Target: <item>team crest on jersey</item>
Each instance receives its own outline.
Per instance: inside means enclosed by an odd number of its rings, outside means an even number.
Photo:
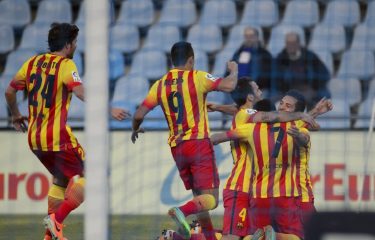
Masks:
[[[207,72],[206,78],[212,81],[215,81],[219,78],[217,77],[216,77],[208,73]]]
[[[258,111],[254,109],[246,109],[247,114],[251,115],[256,113]]]
[[[236,228],[239,230],[243,229],[244,225],[242,224],[244,223],[238,222]]]
[[[72,71],[72,75],[74,83],[75,82],[81,82],[80,76],[79,76],[78,72]]]

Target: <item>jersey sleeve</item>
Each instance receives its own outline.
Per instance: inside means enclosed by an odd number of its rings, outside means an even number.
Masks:
[[[82,85],[82,81],[79,75],[77,68],[75,64],[72,60],[68,59],[62,62],[63,66],[61,66],[61,70],[59,74],[61,74],[62,80],[64,84],[68,89],[70,91],[75,87],[81,85]]]
[[[197,85],[202,92],[207,93],[205,92],[215,91],[222,80],[222,78],[218,77],[216,77],[206,72],[200,71],[195,71],[196,76],[195,79]]]
[[[9,85],[13,88],[17,90],[21,90],[25,89],[26,85],[26,82],[27,70],[31,60],[31,58],[25,62],[15,75]]]
[[[160,79],[159,81],[157,81],[153,84],[148,93],[148,94],[142,103],[142,106],[144,106],[149,109],[152,109],[158,105],[158,100],[157,95],[158,87],[160,83]]]
[[[238,126],[234,129],[230,130],[226,132],[227,136],[231,139],[241,140],[245,140],[249,138],[252,134],[254,127],[255,124],[251,123],[246,123],[248,124],[242,124]]]

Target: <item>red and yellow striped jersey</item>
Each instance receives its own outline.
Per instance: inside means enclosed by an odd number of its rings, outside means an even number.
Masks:
[[[251,149],[249,145],[246,141],[235,140],[230,142],[232,156],[234,165],[230,174],[224,186],[224,189],[243,192],[248,193],[250,185],[251,163],[251,159],[252,153]],[[235,129],[236,127],[249,122],[252,122],[252,119],[256,112],[255,110],[251,109],[240,109],[236,114],[233,119],[231,129]]]
[[[70,59],[48,53],[35,56],[26,61],[21,68],[16,74],[10,85],[17,90],[22,90],[26,88],[28,97],[29,118],[28,133],[28,140],[30,148],[35,150],[50,151],[60,151],[72,147],[78,146],[78,142],[67,123],[67,116],[72,94],[72,89],[82,83],[77,70],[75,63]]]
[[[172,69],[159,80],[154,83],[142,105],[150,109],[154,108],[155,106],[160,105],[163,111],[169,127],[169,137],[168,142],[172,148],[182,141],[193,139],[201,139],[209,137],[209,127],[206,103],[206,96],[208,92],[216,89],[222,78],[217,78],[205,72],[194,70],[188,71]]]
[[[235,135],[247,141],[253,152],[253,159],[251,169],[251,178],[250,194],[255,198],[264,198],[286,196],[286,197],[295,196],[302,196],[301,174],[305,171],[304,163],[308,161],[310,145],[304,148],[297,146],[292,137],[287,134],[287,129],[294,125],[304,132],[308,134],[308,130],[304,127],[304,121],[291,121],[291,122],[268,124],[270,123],[250,123],[239,126],[235,129],[228,131],[228,135]]]

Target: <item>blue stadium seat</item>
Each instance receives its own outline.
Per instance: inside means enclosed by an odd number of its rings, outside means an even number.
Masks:
[[[244,25],[240,24],[241,25],[236,25],[231,28],[227,42],[225,45],[225,50],[235,51],[240,47],[244,40],[244,29],[249,26],[248,25]],[[250,26],[258,30],[259,34],[259,38],[262,43],[264,41],[263,32],[262,28],[258,26]]]
[[[270,39],[268,45],[268,49],[270,52],[272,56],[277,56],[282,50],[285,46],[285,37],[287,33],[294,32],[298,34],[300,38],[301,45],[305,47],[305,39],[304,30],[299,26],[279,25],[273,28],[272,27]]]
[[[9,76],[11,79],[15,74],[21,67],[24,62],[29,58],[37,54],[37,52],[33,50],[25,49],[18,49],[8,54],[4,71],[2,76]]]
[[[147,129],[168,129],[168,125],[163,112],[160,106],[156,106],[153,110],[149,112],[145,118],[145,119],[141,126],[142,127],[147,131]]]
[[[368,98],[360,104],[358,112],[358,115],[357,115],[359,119],[357,119],[354,125],[355,128],[364,128],[368,129],[370,125],[370,122],[372,110],[375,99],[375,97],[371,98]]]
[[[148,79],[157,79],[161,77],[166,73],[167,69],[167,58],[164,52],[156,50],[141,50],[135,54],[133,60],[130,72],[130,74],[140,74],[144,76]]]
[[[360,10],[358,2],[354,0],[333,0],[328,3],[327,7],[322,23],[328,25],[341,25],[347,27],[352,27],[359,23],[360,21]]]
[[[83,127],[84,125],[85,107],[85,103],[73,94],[70,105],[68,117],[68,125],[72,127]]]
[[[28,100],[29,99],[25,98],[24,93],[23,91],[18,91],[17,94],[17,103],[20,113],[24,116],[28,116],[29,112],[28,105]]]
[[[8,24],[15,28],[21,28],[30,23],[31,21],[31,14],[29,2],[26,0],[4,0],[0,2],[0,24]]]
[[[78,72],[81,77],[84,75],[83,60],[82,54],[79,52],[75,52],[73,59],[74,63],[75,62]]]
[[[77,46],[76,51],[83,53],[85,52],[85,24],[81,23],[82,24],[76,24],[79,29],[79,31],[77,39]]]
[[[245,3],[245,7],[243,13],[242,19],[241,20],[241,24],[255,26],[270,27],[278,23],[279,19],[279,12],[277,4],[274,0],[263,0],[261,1],[248,1]]]
[[[124,63],[125,62],[123,54],[119,51],[115,49],[111,49],[109,52],[109,80],[112,81],[116,81],[117,79],[125,74]]]
[[[132,53],[136,51],[139,47],[140,43],[140,40],[138,28],[134,25],[126,24],[124,24],[120,23],[122,24],[117,24],[110,29],[110,45],[113,49],[117,49],[123,53]]]
[[[195,59],[194,69],[203,71],[207,72],[209,71],[208,58],[207,54],[205,52],[198,50],[194,50],[194,61]]]
[[[333,76],[334,72],[334,64],[333,57],[331,53],[332,52],[326,51],[314,51],[313,49],[313,51],[325,65],[329,71],[330,75]]]
[[[284,16],[282,20],[282,24],[287,25],[295,25],[303,27],[310,27],[318,23],[319,21],[319,7],[317,2],[313,0],[291,0],[287,5]]]
[[[72,11],[70,2],[66,0],[44,0],[39,3],[34,23],[42,23],[50,25],[51,23],[56,22],[66,22],[71,23],[72,21]]]
[[[4,25],[0,24],[0,54],[4,54],[9,52],[14,49],[15,43],[15,41],[13,29],[10,25]]]
[[[36,23],[35,24],[29,25],[24,29],[19,48],[24,49],[31,49],[40,53],[44,52],[48,52],[48,32],[50,28],[50,25],[46,24]]]
[[[356,50],[350,50],[345,52],[342,56],[341,61],[337,75],[337,77],[342,78],[357,78],[361,80],[371,80],[375,73],[375,67],[374,69],[375,63],[374,55],[372,52]]]
[[[122,23],[133,24],[137,26],[138,27],[143,27],[151,25],[154,20],[154,9],[153,4],[151,0],[126,0],[128,1],[123,1],[121,6],[117,23]]]
[[[156,24],[150,27],[145,44],[142,49],[147,49],[160,50],[166,52],[164,53],[169,53],[171,48],[173,44],[181,40],[182,39],[180,31],[178,27],[173,25]]]
[[[219,129],[223,127],[223,113],[219,112],[208,112],[209,125],[210,129]]]
[[[375,25],[375,1],[372,1],[368,2],[367,10],[365,19],[364,20],[364,24],[368,25],[366,26],[370,26],[374,27]]]
[[[346,49],[346,41],[345,30],[343,26],[339,25],[332,25],[328,26],[328,25],[319,24],[314,28],[309,46],[309,49],[316,51],[328,51],[332,53],[338,53]]]
[[[216,55],[213,69],[212,74],[215,76],[220,77],[224,77],[225,74],[227,70],[227,62],[231,60],[234,54],[234,51],[230,49],[226,50],[224,49]]]
[[[231,26],[236,23],[237,17],[237,13],[235,3],[231,0],[208,0],[210,1],[206,1],[203,7],[203,12],[201,13],[200,20],[200,24],[212,24],[217,25],[221,27],[227,27]]]
[[[123,101],[132,102],[138,105],[141,104],[142,101],[146,96],[148,92],[149,87],[149,83],[147,79],[143,76],[141,75],[133,75],[129,74],[120,78],[116,83],[113,99],[117,101]]]
[[[351,49],[354,50],[364,50],[371,51],[375,52],[375,40],[374,42],[375,36],[375,24],[371,26],[369,25],[368,25],[363,24],[359,25],[355,28],[353,40],[351,45]]]
[[[361,94],[361,86],[359,80],[354,78],[347,79],[343,79],[335,78],[329,81],[327,87],[331,94],[331,98],[334,99],[339,99],[345,101],[350,106],[360,103],[362,95]]]
[[[350,117],[351,115],[349,106],[347,100],[337,99],[332,99],[332,102],[334,106],[334,109],[318,118],[317,120],[320,125],[321,129],[350,129]]]
[[[191,0],[168,0],[164,3],[163,7],[164,6],[161,12],[159,23],[166,23],[175,25],[179,27],[188,27],[190,26],[196,21],[197,17],[197,13],[195,5],[193,1]]]
[[[187,38],[187,41],[191,43],[194,49],[195,50],[199,50],[198,49],[206,52],[207,53],[212,53],[216,52],[222,48],[223,43],[221,29],[216,25],[203,25],[197,24],[193,26],[189,29],[189,30]]]

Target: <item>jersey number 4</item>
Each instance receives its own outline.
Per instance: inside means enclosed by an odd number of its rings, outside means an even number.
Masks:
[[[32,74],[30,77],[30,84],[34,84],[34,86],[30,91],[28,97],[29,101],[29,105],[36,107],[38,106],[37,95],[42,85],[43,81],[41,74]],[[55,79],[55,75],[47,75],[46,81],[44,82],[42,92],[41,90],[41,95],[44,100],[45,100],[45,107],[50,109],[51,105],[52,97],[54,86]]]

